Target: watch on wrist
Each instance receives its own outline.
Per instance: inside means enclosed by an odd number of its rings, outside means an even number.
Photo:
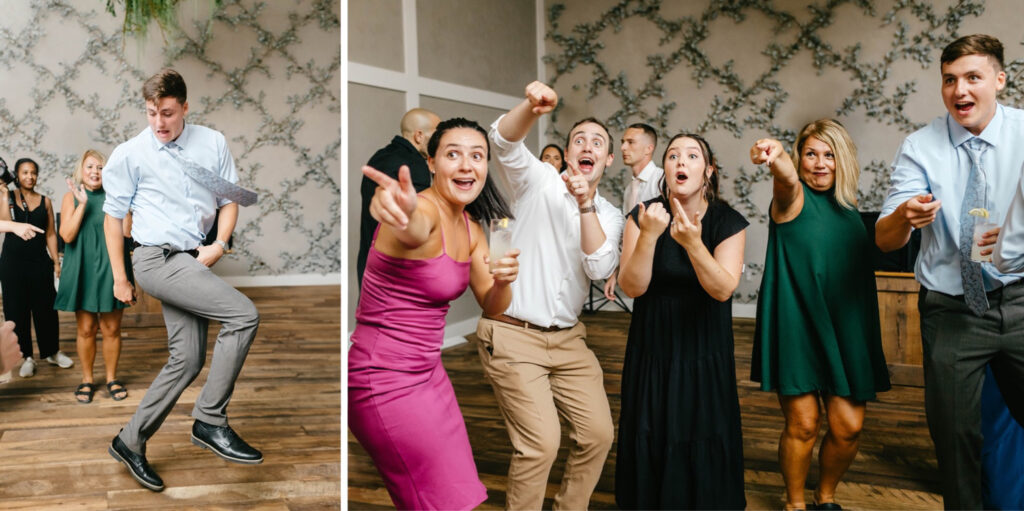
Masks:
[[[217,239],[212,243],[219,245],[223,250],[226,254],[229,250],[229,248],[227,244],[227,243],[221,240]]]
[[[580,207],[579,210],[580,214],[592,213],[596,213],[596,206],[592,204],[590,206],[584,207]]]

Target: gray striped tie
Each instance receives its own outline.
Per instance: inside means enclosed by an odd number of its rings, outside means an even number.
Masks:
[[[989,306],[984,286],[981,263],[972,261],[970,257],[973,243],[973,231],[976,217],[967,213],[973,208],[988,208],[985,190],[986,184],[981,158],[986,147],[983,141],[975,137],[967,141],[964,145],[972,161],[972,166],[970,171],[960,214],[960,229],[959,244],[961,273],[963,284],[965,301],[970,309],[976,316],[981,317],[988,310]]]
[[[248,206],[254,204],[257,200],[257,194],[222,178],[215,173],[200,166],[183,155],[181,146],[172,142],[167,146],[169,154],[182,164],[182,170],[192,179],[215,194],[217,197],[226,198],[242,206]]]

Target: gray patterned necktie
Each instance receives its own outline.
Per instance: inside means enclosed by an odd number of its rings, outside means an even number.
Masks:
[[[182,170],[192,179],[212,192],[218,197],[226,198],[242,206],[248,206],[254,204],[257,200],[257,194],[222,178],[215,173],[200,166],[183,155],[181,146],[172,143],[168,148],[168,153],[182,165]]]
[[[973,242],[973,231],[976,217],[967,213],[973,208],[983,207],[987,209],[984,173],[981,159],[987,144],[975,137],[967,141],[964,145],[972,161],[960,215],[960,234],[959,238],[960,266],[963,285],[965,302],[973,313],[980,318],[989,308],[983,280],[981,263],[970,260]]]

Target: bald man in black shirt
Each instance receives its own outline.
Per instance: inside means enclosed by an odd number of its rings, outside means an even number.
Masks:
[[[387,146],[377,151],[366,164],[397,180],[399,168],[403,165],[408,166],[413,184],[418,193],[431,185],[431,176],[426,160],[427,156],[427,144],[437,125],[440,121],[439,117],[431,111],[415,107],[403,116],[400,124],[401,136],[395,136]],[[374,231],[379,223],[369,214],[369,206],[377,187],[376,183],[364,176],[360,188],[362,202],[359,247],[357,262],[357,274],[360,287]]]

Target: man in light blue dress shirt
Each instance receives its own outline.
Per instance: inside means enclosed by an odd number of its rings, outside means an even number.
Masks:
[[[1024,388],[1024,285],[1020,271],[1002,271],[990,263],[981,263],[981,280],[985,288],[970,296],[987,298],[987,305],[972,311],[965,299],[965,280],[961,273],[961,217],[974,203],[964,205],[975,159],[984,185],[977,191],[995,223],[1000,224],[1010,204],[1024,165],[1024,111],[997,104],[996,95],[1005,85],[1002,44],[997,39],[980,34],[960,38],[946,47],[941,56],[942,96],[948,113],[907,137],[894,160],[889,193],[876,226],[876,243],[885,252],[905,246],[913,229],[922,229],[921,248],[914,272],[922,287],[919,301],[924,357],[926,410],[930,432],[936,448],[946,509],[982,509],[980,407],[985,366],[990,363],[1011,411],[1018,420],[1023,417],[1019,395]],[[982,255],[990,254],[1000,230],[994,227],[979,243]]]
[[[226,411],[238,376],[258,327],[259,314],[251,301],[208,269],[223,255],[237,219],[238,204],[219,196],[186,173],[185,162],[209,170],[230,183],[237,182],[237,173],[224,136],[213,129],[184,123],[188,108],[185,82],[176,71],[166,68],[147,80],[142,89],[149,127],[114,150],[102,174],[106,194],[104,231],[109,254],[123,254],[122,219],[132,211],[132,237],[137,244],[132,259],[135,278],[148,293],[161,301],[168,335],[169,359],[147,391],[133,417],[112,442],[108,452],[127,467],[131,475],[145,488],[161,492],[164,483],[145,458],[146,441],[156,432],[183,392],[197,376],[205,362],[209,318],[221,322],[210,370],[193,410],[192,442],[229,461],[247,464],[262,463],[262,453],[248,445],[228,425]],[[133,304],[135,295],[121,257],[112,258],[115,298]],[[217,240],[209,246],[201,245],[219,209]]]

